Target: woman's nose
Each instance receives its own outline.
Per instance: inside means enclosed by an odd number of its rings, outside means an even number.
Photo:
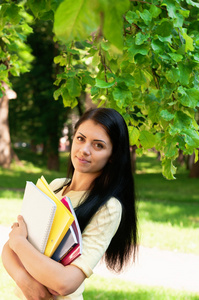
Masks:
[[[82,145],[82,148],[79,150],[83,153],[82,154],[86,155],[90,155],[90,145],[86,143],[87,144]]]

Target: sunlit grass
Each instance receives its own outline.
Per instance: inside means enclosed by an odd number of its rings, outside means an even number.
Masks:
[[[20,212],[22,201],[23,200],[17,199],[13,199],[7,200],[9,199],[4,199],[0,198],[0,224],[5,226],[9,226],[15,221],[17,216]]]
[[[92,299],[101,300],[151,300],[198,300],[198,295],[193,293],[185,292],[169,289],[162,287],[151,287],[147,286],[137,285],[133,283],[117,279],[111,279],[103,278],[94,274],[90,279],[86,281],[86,288],[84,294],[84,300],[94,300]]]
[[[173,225],[169,222],[164,224],[160,223],[156,223],[152,221],[147,221],[141,220],[139,228],[140,228],[139,235],[140,233],[140,241],[142,246],[153,248],[155,247],[159,249],[166,250],[175,251],[183,253],[190,253],[194,254],[199,255],[199,244],[198,240],[199,232],[199,228],[185,228],[178,226]]]

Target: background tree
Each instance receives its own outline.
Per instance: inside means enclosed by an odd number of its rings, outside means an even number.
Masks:
[[[30,66],[30,62],[32,61],[32,57],[30,53],[30,49],[26,43],[27,36],[32,30],[28,25],[31,19],[27,13],[19,6],[12,3],[4,3],[0,9],[0,146],[0,165],[9,169],[12,158],[11,143],[9,125],[8,119],[9,105],[9,99],[16,98],[16,94],[9,88],[10,83],[9,78],[10,75],[19,76],[20,72],[21,73],[27,72]]]
[[[122,113],[128,125],[132,144],[137,146],[136,152],[141,155],[145,150],[154,147],[159,151],[161,158],[163,175],[170,179],[174,178],[176,170],[174,163],[180,149],[186,156],[195,152],[196,162],[198,158],[199,133],[195,115],[199,102],[198,70],[199,62],[198,50],[199,44],[199,27],[198,14],[199,4],[190,0],[183,1],[165,0],[142,1],[116,0],[105,1],[99,0],[87,0],[41,1],[37,2],[30,0],[26,2],[26,9],[30,9],[36,18],[53,20],[55,37],[62,45],[64,51],[53,60],[63,68],[63,72],[58,74],[55,83],[58,87],[54,94],[55,100],[62,96],[64,105],[73,108],[77,106],[79,97],[85,92],[90,92],[93,100],[98,104],[113,107]]]
[[[60,67],[55,65],[53,61],[54,57],[59,52],[58,45],[53,41],[52,34],[52,22],[42,21],[36,21],[32,27],[33,28],[33,32],[28,38],[27,42],[31,47],[34,58],[30,72],[17,78],[11,78],[13,89],[17,92],[18,98],[10,107],[10,125],[12,140],[22,140],[30,143],[33,151],[37,145],[42,145],[43,153],[47,160],[47,167],[50,169],[59,170],[59,158],[58,154],[59,146],[59,140],[62,133],[63,125],[67,118],[68,109],[64,110],[62,100],[54,101],[53,97],[53,93],[55,90],[53,83]]]

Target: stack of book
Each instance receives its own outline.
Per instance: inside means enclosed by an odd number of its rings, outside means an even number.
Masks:
[[[53,259],[60,262],[64,265],[68,265],[82,253],[82,240],[80,228],[73,208],[70,200],[68,197],[64,197],[60,201],[52,190],[43,176],[37,181],[36,185],[32,182],[28,181],[27,180],[22,204],[21,213],[27,226],[28,235],[28,239],[33,246],[40,252]]]

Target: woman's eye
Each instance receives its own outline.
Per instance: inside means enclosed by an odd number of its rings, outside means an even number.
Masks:
[[[83,137],[81,136],[77,136],[77,140],[79,141],[83,141]]]
[[[98,149],[103,149],[103,145],[99,143],[95,143],[94,146]]]

